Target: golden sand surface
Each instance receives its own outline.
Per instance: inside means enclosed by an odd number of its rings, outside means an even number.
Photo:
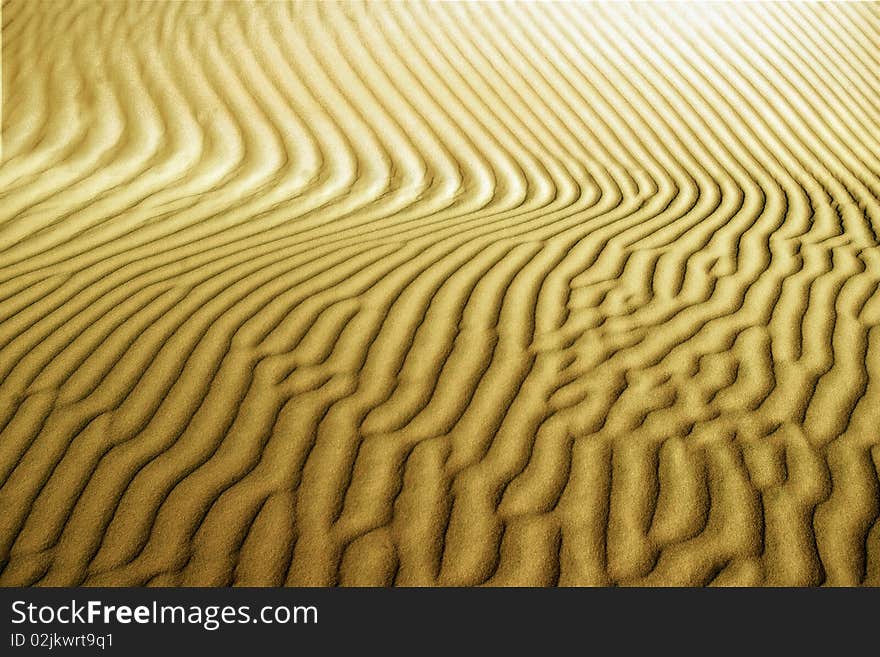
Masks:
[[[880,4],[783,4],[299,3],[8,0],[2,4],[3,151],[0,161],[0,585],[880,585]]]

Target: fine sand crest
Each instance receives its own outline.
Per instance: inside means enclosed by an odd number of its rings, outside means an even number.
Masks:
[[[157,2],[9,2],[2,4],[3,146],[0,177],[0,585],[91,585],[860,584],[880,585],[880,66],[879,5],[679,5]]]

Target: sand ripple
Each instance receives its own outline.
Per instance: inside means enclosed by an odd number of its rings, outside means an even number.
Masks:
[[[3,148],[0,163],[0,585],[705,584],[880,584],[880,66],[879,5],[330,4],[10,1],[2,4]]]

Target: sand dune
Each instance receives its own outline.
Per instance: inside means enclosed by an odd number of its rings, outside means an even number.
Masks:
[[[97,2],[6,1],[2,6],[3,151],[0,161],[0,585],[880,585],[880,12],[877,5],[731,5]]]

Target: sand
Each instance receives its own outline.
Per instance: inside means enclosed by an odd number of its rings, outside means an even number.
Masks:
[[[2,3],[3,148],[0,163],[0,585],[880,585],[880,10],[877,5],[421,4],[62,2],[12,0]]]

